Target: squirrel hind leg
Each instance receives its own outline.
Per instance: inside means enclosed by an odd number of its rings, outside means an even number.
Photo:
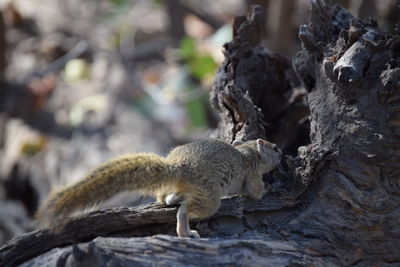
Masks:
[[[196,230],[190,230],[189,221],[189,215],[199,218],[205,218],[215,214],[218,209],[220,205],[220,197],[218,193],[214,191],[214,194],[197,194],[196,196],[192,196],[184,200],[178,210],[177,215],[177,233],[179,237],[193,237],[198,238],[200,237]]]
[[[200,219],[209,217],[216,213],[220,205],[221,200],[220,199],[220,194],[217,192],[211,192],[213,193],[199,194],[198,195],[191,197],[193,198],[188,199],[188,211],[190,216],[195,218],[199,218]]]
[[[180,206],[177,213],[177,226],[176,230],[179,237],[187,237],[200,238],[200,236],[197,231],[193,230],[190,230],[189,220],[189,216],[187,210],[187,201],[183,201]]]

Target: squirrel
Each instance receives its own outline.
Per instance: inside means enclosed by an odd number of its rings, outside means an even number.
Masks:
[[[94,169],[82,180],[51,193],[36,215],[42,226],[50,228],[54,232],[59,232],[64,226],[69,216],[77,210],[92,206],[105,200],[120,192],[127,191],[135,191],[143,195],[151,195],[156,197],[158,201],[168,205],[175,204],[180,204],[177,214],[177,225],[176,230],[179,237],[199,237],[198,233],[189,227],[189,218],[205,218],[215,214],[220,205],[221,196],[240,194],[260,200],[264,192],[263,174],[273,170],[280,162],[281,152],[276,145],[262,139],[244,142],[235,140],[232,145],[219,140],[203,140],[176,147],[165,157],[150,153],[138,153],[123,155],[107,162]]]

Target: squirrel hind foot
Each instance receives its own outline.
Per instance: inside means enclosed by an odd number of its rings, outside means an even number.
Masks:
[[[185,232],[187,231],[179,232],[178,230],[177,234],[178,232],[178,237],[185,238],[200,238],[200,237],[199,233],[195,230],[188,230],[190,231]]]
[[[177,213],[177,227],[176,229],[178,237],[183,237],[200,238],[200,236],[197,231],[193,230],[190,229],[189,222],[189,216],[187,212],[187,202],[183,201],[180,206]]]

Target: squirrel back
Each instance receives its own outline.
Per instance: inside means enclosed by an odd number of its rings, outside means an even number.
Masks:
[[[240,194],[242,184],[241,180],[245,177],[245,172],[249,169],[243,164],[242,155],[238,149],[231,145],[218,140],[202,140],[174,148],[167,157],[167,160],[181,166],[182,174],[187,182],[195,188],[201,188],[207,186],[211,188],[216,188],[220,189],[219,195],[223,196],[225,195]]]

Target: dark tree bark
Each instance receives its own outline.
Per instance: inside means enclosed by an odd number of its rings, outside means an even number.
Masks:
[[[169,30],[170,34],[177,42],[181,40],[186,34],[184,26],[184,22],[185,10],[180,1],[181,0],[167,0],[166,3],[166,7],[168,12],[170,25],[169,26]]]
[[[310,145],[299,148],[299,155],[294,159],[288,156],[284,159],[282,168],[271,175],[276,178],[283,178],[280,193],[269,194],[259,201],[236,197],[225,199],[219,212],[211,218],[197,222],[193,225],[205,239],[182,239],[170,236],[142,237],[153,234],[169,233],[174,224],[175,209],[154,205],[135,210],[119,209],[93,212],[70,222],[62,233],[53,236],[43,229],[14,239],[0,249],[0,266],[9,266],[26,261],[26,265],[89,266],[122,265],[200,265],[221,264],[247,266],[298,266],[379,266],[400,264],[400,129],[400,25],[390,34],[381,31],[374,22],[366,23],[353,19],[349,12],[327,1],[312,1],[310,24],[301,26],[299,35],[304,48],[292,60],[298,75],[308,92],[307,97],[310,114]],[[218,75],[212,96],[213,102],[221,114],[221,124],[217,134],[226,140],[249,139],[268,135],[263,120],[266,111],[260,108],[266,101],[255,89],[258,82],[251,79],[285,79],[273,72],[264,71],[265,78],[257,71],[259,67],[279,70],[285,61],[261,49],[257,41],[257,23],[261,10],[255,7],[248,18],[241,17],[236,19],[234,41],[226,46],[226,60]],[[240,76],[239,66],[245,62],[255,72]],[[52,248],[87,241],[83,243],[43,253]],[[113,238],[109,236],[134,237],[128,238]],[[94,236],[105,236],[93,240]]]
[[[349,12],[337,6],[329,6],[323,1],[317,1],[312,7],[311,22],[299,31],[305,48],[297,54],[294,60],[295,67],[302,70],[300,77],[304,81],[312,77],[314,86],[307,96],[311,114],[311,144],[303,151],[304,171],[298,172],[313,181],[318,192],[302,215],[290,223],[292,232],[308,238],[305,245],[320,253],[326,253],[338,259],[344,265],[356,264],[361,265],[370,264],[399,263],[400,257],[399,221],[400,203],[399,192],[400,180],[399,156],[400,134],[399,129],[400,57],[399,53],[400,37],[398,27],[391,35],[380,30],[373,21],[366,23],[353,19]]]
[[[229,142],[236,140],[250,140],[258,137],[267,138],[276,143],[284,150],[290,150],[294,144],[308,144],[308,138],[303,136],[308,136],[308,130],[300,127],[308,115],[308,108],[302,100],[302,95],[300,90],[293,88],[288,77],[291,69],[290,61],[280,54],[267,51],[260,43],[264,29],[265,15],[263,9],[258,6],[252,10],[248,17],[237,17],[233,26],[233,41],[224,45],[225,60],[216,76],[210,98],[213,106],[221,115],[221,122],[213,136]]]

